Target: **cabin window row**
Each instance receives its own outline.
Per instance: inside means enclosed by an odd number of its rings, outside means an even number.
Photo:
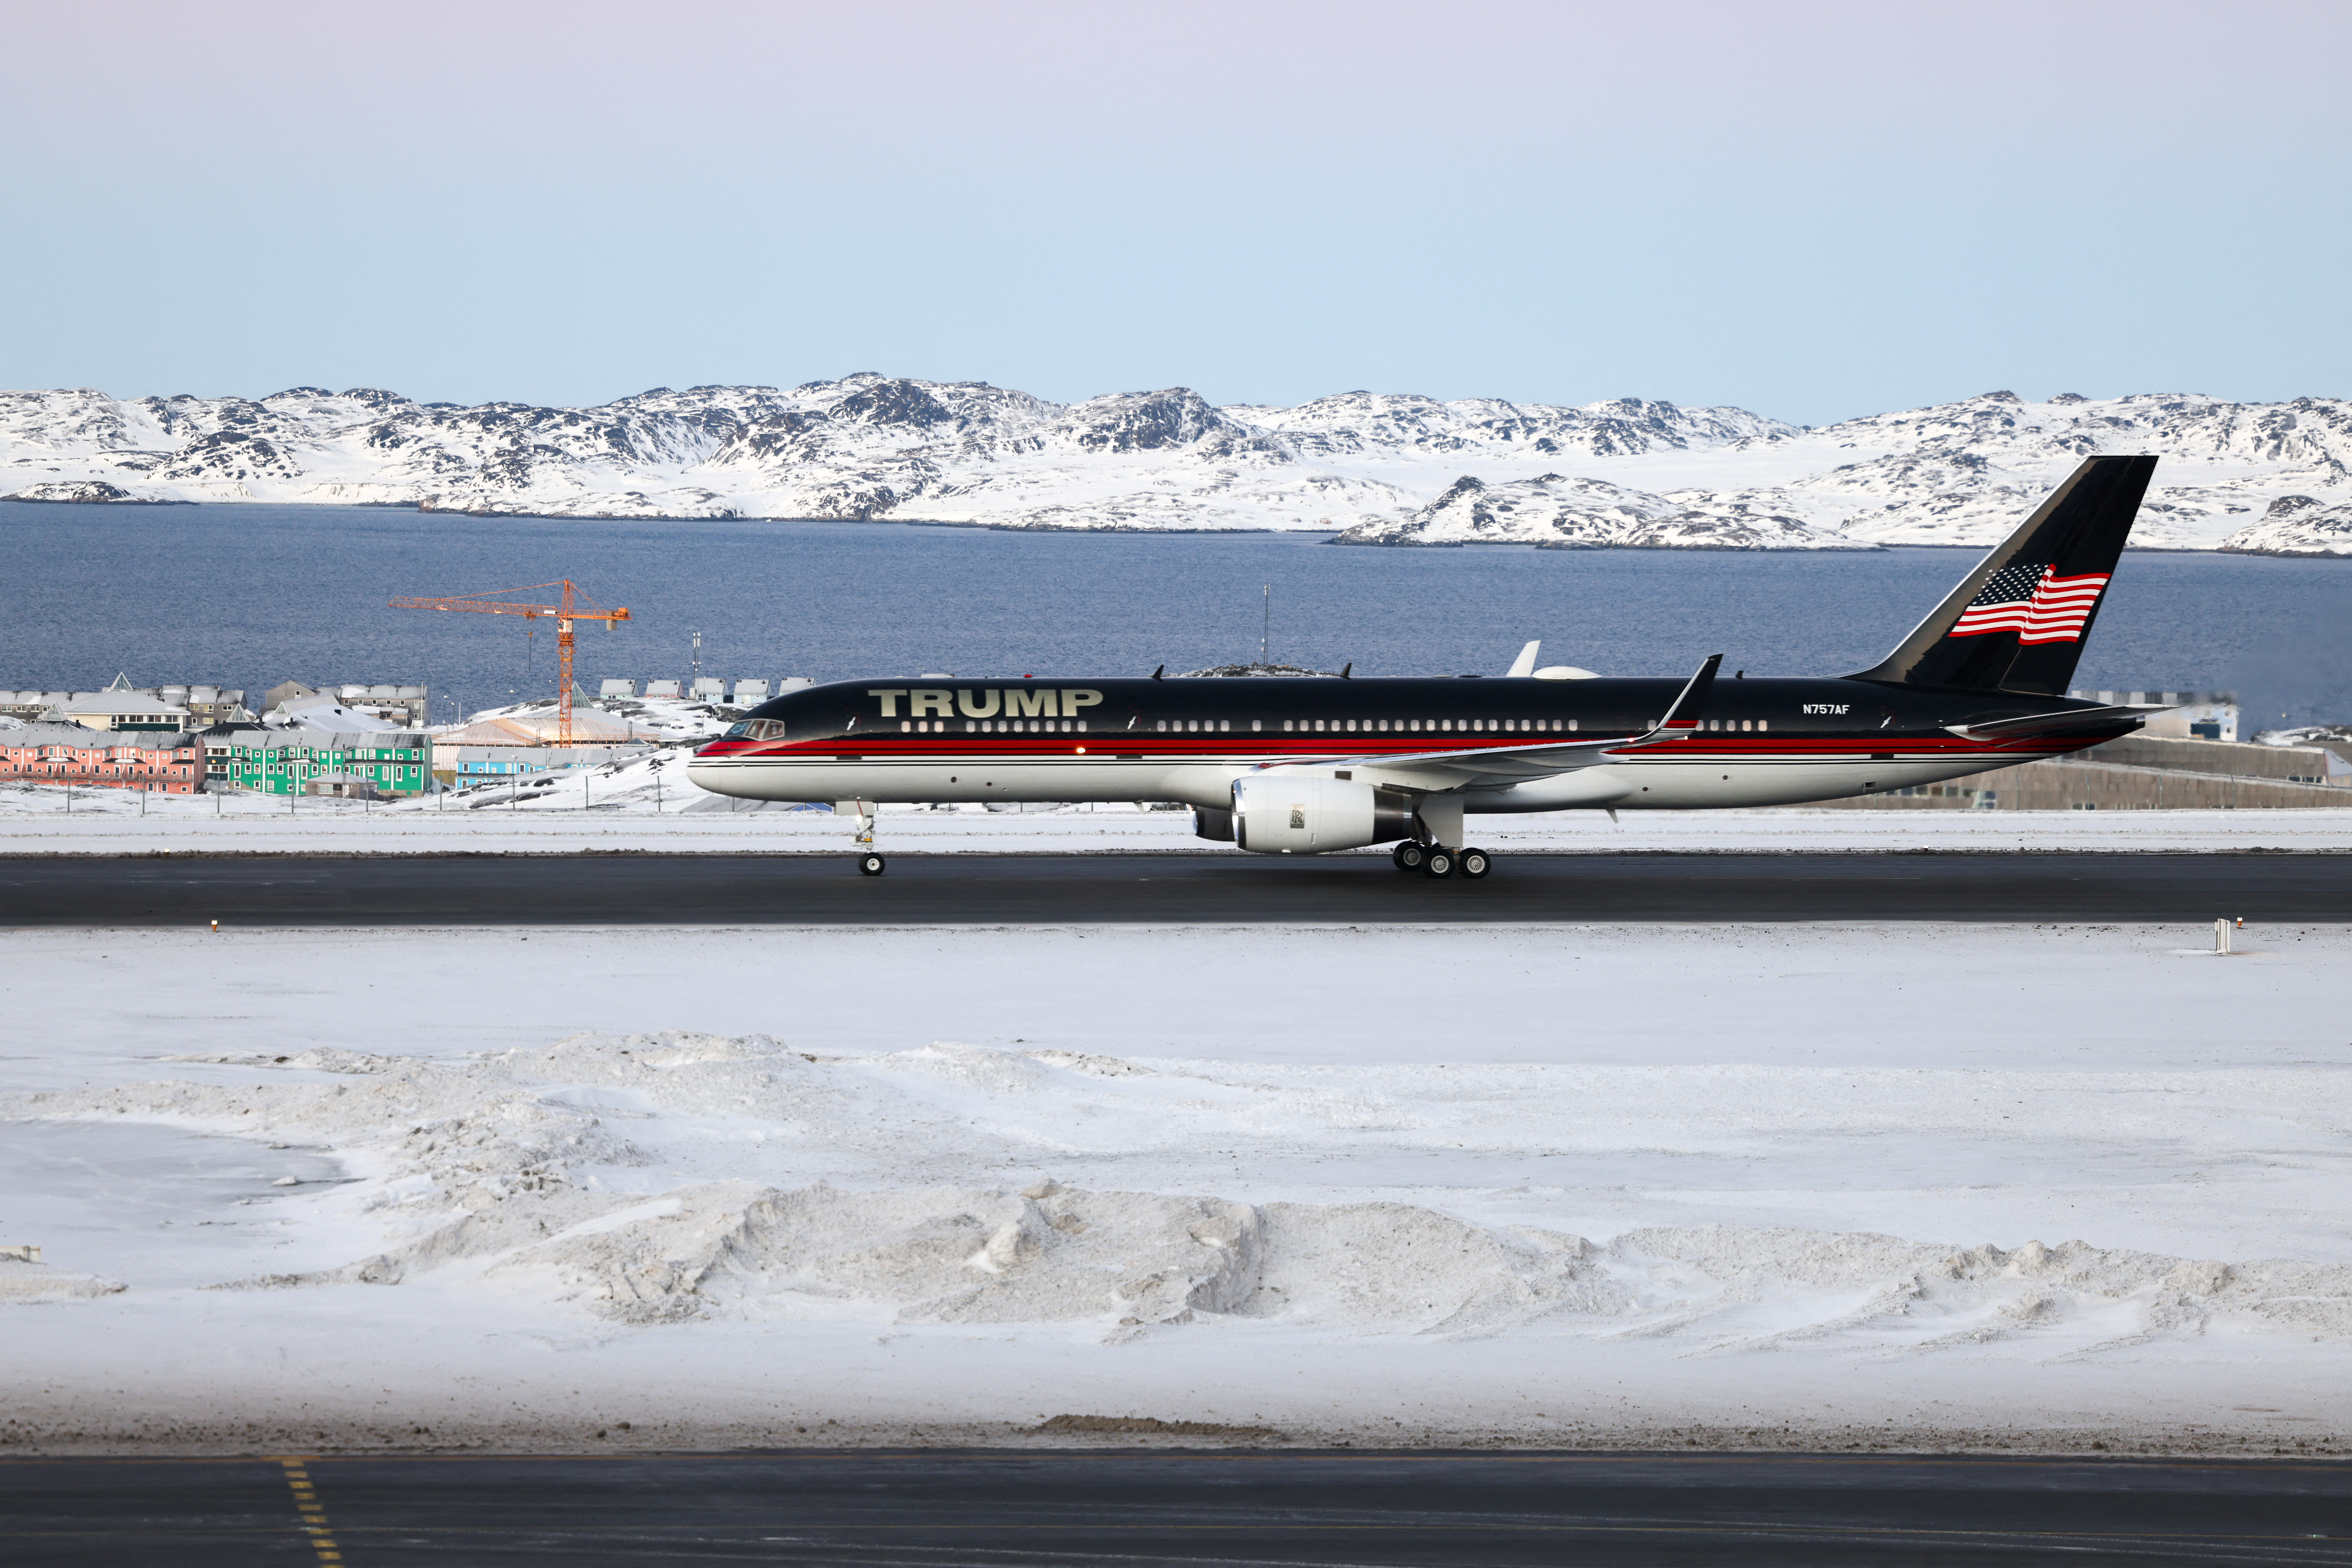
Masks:
[[[1045,732],[1086,732],[1088,729],[1087,720],[966,720],[961,721],[961,733]],[[958,728],[955,721],[931,720],[900,721],[901,732],[944,733]]]
[[[1576,731],[1580,721],[1575,719],[1341,720],[1283,721],[1283,731],[1410,732],[1489,732]]]

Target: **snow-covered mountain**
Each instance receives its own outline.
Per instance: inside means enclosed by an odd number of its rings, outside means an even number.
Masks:
[[[1412,545],[1515,542],[1547,548],[1664,547],[1729,549],[1875,549],[1877,545],[1812,528],[1751,492],[1685,491],[1662,497],[1595,479],[1549,474],[1491,487],[1470,476],[1460,479],[1438,499],[1403,520],[1362,522],[1339,534],[1336,542]]]
[[[420,404],[389,392],[297,387],[265,397],[115,399],[92,390],[0,393],[0,497],[34,500],[265,501],[383,505],[478,515],[877,519],[1058,530],[1333,530],[1345,542],[1398,544],[1493,542],[1759,549],[1989,542],[2087,453],[2153,451],[2165,459],[2136,540],[2149,546],[2352,554],[2352,402],[2324,398],[2251,405],[2180,394],[2029,403],[2008,392],[1808,430],[1744,411],[1628,399],[1576,407],[1350,392],[1286,408],[1213,405],[1188,388],[1113,395],[1066,405],[982,383],[936,383],[866,373],[803,385],[661,388],[592,408]]]
[[[2222,541],[2221,548],[2235,552],[2290,555],[2352,555],[2352,503],[2330,505],[2312,496],[2296,494],[2273,499],[2262,518],[2232,532]]]

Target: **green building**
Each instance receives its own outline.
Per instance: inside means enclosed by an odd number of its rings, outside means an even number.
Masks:
[[[250,726],[223,726],[203,732],[207,788],[248,790],[277,795],[308,795],[403,796],[425,793],[430,786],[428,737],[418,731],[338,732],[303,728],[272,729]]]

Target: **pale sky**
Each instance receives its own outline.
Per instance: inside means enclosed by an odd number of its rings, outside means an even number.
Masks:
[[[803,382],[863,370],[1015,386],[1055,399],[1182,384],[1220,402],[1282,403],[1356,388],[1571,404],[1625,395],[1743,406],[1808,424],[2008,387],[2025,395],[2189,390],[2249,400],[2350,395],[2352,8],[2339,0],[1747,4],[1048,3],[431,0],[395,5],[84,0],[13,7],[1,69],[0,385],[259,395],[292,384],[384,386],[423,399],[593,403],[659,384]]]

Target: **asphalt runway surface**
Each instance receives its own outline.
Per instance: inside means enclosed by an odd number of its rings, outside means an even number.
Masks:
[[[2164,855],[1906,853],[1877,855],[1531,855],[1499,858],[1493,876],[1478,883],[1397,873],[1384,858],[1278,861],[1236,856],[894,856],[884,877],[860,877],[847,856],[579,854],[575,855],[11,857],[0,858],[0,927],[175,927],[217,921],[240,926],[691,925],[910,926],[1201,922],[1289,924],[1914,921],[2198,923],[2226,916],[2263,923],[2352,922],[2352,856],[2265,853]]]
[[[16,1568],[59,1565],[476,1564],[558,1563],[585,1568],[666,1562],[884,1565],[1294,1564],[1695,1564],[1780,1568],[2067,1563],[2352,1563],[2352,1464],[1662,1456],[929,1452],[631,1457],[186,1460],[15,1460],[0,1463],[0,1536]]]

